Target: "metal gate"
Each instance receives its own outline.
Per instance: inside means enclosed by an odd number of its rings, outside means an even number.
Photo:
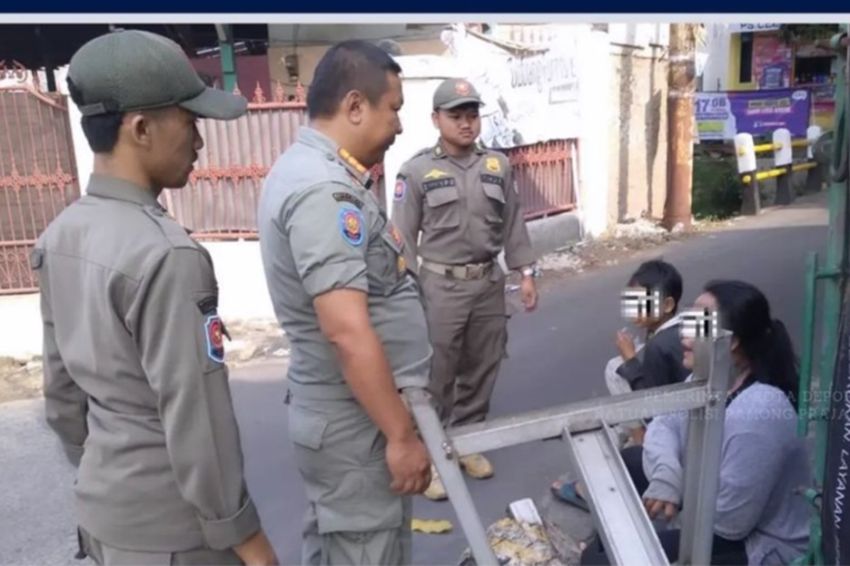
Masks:
[[[278,83],[270,101],[258,83],[245,115],[233,121],[199,120],[198,127],[205,143],[189,181],[184,188],[164,190],[159,200],[181,224],[191,229],[196,239],[206,241],[249,240],[257,238],[256,212],[263,181],[274,162],[296,139],[299,129],[308,122],[305,91],[299,84],[293,95],[288,95],[282,84]],[[383,165],[376,165],[371,172],[375,181],[373,189],[380,203],[384,203]]]
[[[69,204],[79,197],[79,188],[65,97],[41,92],[25,84],[0,88],[0,295],[38,291],[37,280],[29,265],[30,250],[45,227]],[[13,73],[0,68],[0,79],[8,77]]]
[[[576,195],[578,183],[578,145],[576,139],[564,139],[545,142],[503,150],[509,158],[526,220],[536,219],[576,209],[577,200]]]

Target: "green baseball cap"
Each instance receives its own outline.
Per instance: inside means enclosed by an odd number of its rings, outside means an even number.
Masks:
[[[447,79],[439,85],[435,92],[433,102],[433,106],[435,110],[446,110],[467,104],[473,104],[484,105],[479,94],[471,83],[464,79]]]
[[[140,30],[122,30],[97,37],[81,47],[71,59],[68,77],[82,97],[81,113],[85,116],[179,106],[202,117],[227,120],[237,118],[246,112],[248,102],[241,96],[206,86],[179,45],[166,37]]]

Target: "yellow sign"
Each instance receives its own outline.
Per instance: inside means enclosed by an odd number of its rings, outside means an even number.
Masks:
[[[491,157],[486,159],[485,165],[487,170],[494,173],[501,173],[501,166],[498,158]]]
[[[448,173],[445,172],[438,169],[433,169],[427,173],[424,177],[425,180],[439,179],[448,176]]]

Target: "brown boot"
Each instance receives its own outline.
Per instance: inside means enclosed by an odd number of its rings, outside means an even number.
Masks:
[[[482,454],[472,454],[460,458],[459,462],[464,471],[471,477],[478,479],[486,479],[492,477],[494,474],[494,470],[492,465]]]

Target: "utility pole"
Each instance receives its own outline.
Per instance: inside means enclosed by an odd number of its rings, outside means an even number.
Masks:
[[[668,88],[668,165],[667,190],[664,211],[663,225],[669,230],[680,224],[685,228],[689,228],[691,224],[691,206],[693,165],[694,119],[696,24],[687,24],[676,23],[670,24]]]
[[[221,68],[222,66],[222,74],[223,90],[233,92],[237,85],[237,77],[235,63],[235,57],[233,43],[233,33],[232,26],[228,24],[215,24],[217,35],[219,41]]]

